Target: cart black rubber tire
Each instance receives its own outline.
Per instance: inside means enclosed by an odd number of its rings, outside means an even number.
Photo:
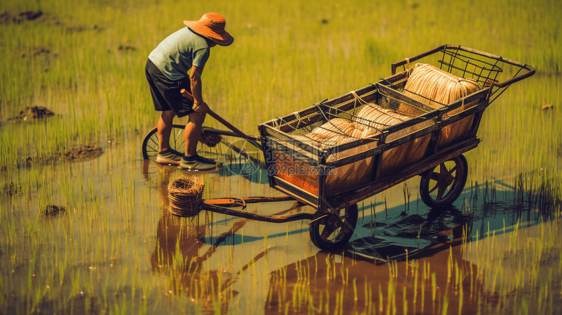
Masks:
[[[468,171],[468,166],[466,158],[462,155],[461,155],[446,161],[425,172],[421,175],[420,188],[420,195],[423,202],[430,207],[440,209],[449,207],[453,204],[463,191],[467,179]],[[451,170],[447,170],[444,163],[453,161],[456,165],[451,168]],[[437,196],[432,196],[431,193],[437,189],[438,191]],[[431,180],[434,180],[435,186],[431,187],[430,188]],[[435,172],[435,169],[439,166],[439,172]],[[447,173],[442,172],[443,166]],[[444,187],[443,192],[440,192],[442,187]],[[440,184],[444,186],[439,188]],[[454,171],[455,175],[451,175]],[[441,197],[438,196],[441,193]]]
[[[142,152],[144,160],[145,159],[151,160],[155,161],[158,154],[159,148],[159,139],[156,126],[147,133],[143,140],[142,147]],[[185,146],[184,148],[185,142],[183,135],[184,125],[178,125],[174,124],[172,127],[172,131],[171,136],[179,134],[182,135],[176,138],[180,138],[179,141],[170,141],[170,147],[175,150],[179,152],[184,152]]]
[[[157,128],[155,127],[146,134],[143,140],[142,147],[142,149],[143,159],[148,160],[155,160],[157,153],[158,155],[159,145],[159,140],[157,132]]]
[[[321,228],[326,226],[315,220],[309,227],[310,238],[314,245],[323,250],[330,251],[334,251],[342,249],[349,241],[353,234],[357,223],[358,215],[358,209],[357,205],[352,205],[352,206],[345,208],[345,213],[343,216],[344,221],[352,230],[346,233],[340,228],[331,233],[327,238],[323,238]],[[325,214],[319,211],[317,211],[314,216],[314,220]],[[335,233],[337,233],[334,239],[328,238]]]

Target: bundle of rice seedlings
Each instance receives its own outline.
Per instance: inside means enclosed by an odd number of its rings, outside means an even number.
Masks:
[[[447,105],[457,100],[480,90],[476,80],[461,78],[428,64],[418,64],[412,69],[405,87],[404,94],[411,98],[436,109],[444,107],[438,103]],[[414,116],[422,115],[422,112],[405,104],[400,104],[398,111],[404,113]]]
[[[200,211],[202,202],[203,202],[202,195],[204,187],[204,183],[201,177],[194,177],[196,176],[189,177],[181,176],[169,184],[168,188],[169,192],[170,212],[175,215],[183,217],[189,217],[197,215]]]
[[[357,115],[353,117],[354,124],[356,131],[353,135],[359,138],[366,138],[377,133],[386,128],[410,119],[409,117],[398,114],[390,110],[380,107],[372,103],[370,103],[365,105]]]

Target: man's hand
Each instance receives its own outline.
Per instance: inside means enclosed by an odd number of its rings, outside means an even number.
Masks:
[[[197,104],[194,103],[193,107],[192,107],[195,112],[200,114],[204,114],[208,112],[209,110],[209,109],[208,105],[204,102],[203,103]]]

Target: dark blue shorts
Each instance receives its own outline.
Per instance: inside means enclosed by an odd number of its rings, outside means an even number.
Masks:
[[[173,109],[178,117],[182,117],[188,115],[193,112],[193,101],[182,96],[181,90],[186,89],[191,94],[190,80],[185,78],[175,81],[169,79],[156,67],[150,59],[148,59],[145,69],[146,76],[149,84],[154,105],[156,111],[165,111]]]

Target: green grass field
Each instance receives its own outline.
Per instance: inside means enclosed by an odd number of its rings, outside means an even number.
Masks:
[[[561,47],[558,37],[560,7],[554,2],[462,2],[444,5],[439,2],[371,2],[331,3],[270,2],[184,3],[122,2],[116,4],[101,2],[32,2],[4,1],[0,10],[12,16],[27,10],[45,12],[39,19],[14,23],[7,17],[2,25],[1,47],[4,58],[1,67],[1,116],[3,120],[14,116],[25,106],[44,105],[62,116],[46,124],[4,125],[0,166],[14,167],[25,156],[47,157],[73,145],[110,139],[123,140],[144,132],[155,123],[157,116],[153,109],[143,69],[149,53],[163,38],[183,26],[182,19],[198,19],[205,11],[218,11],[227,17],[227,28],[235,37],[235,45],[214,48],[204,75],[204,97],[214,110],[250,133],[256,133],[258,123],[289,113],[324,99],[337,96],[390,75],[390,63],[443,44],[459,44],[490,52],[532,65],[538,69],[538,75],[527,83],[531,88],[524,96],[517,92],[522,86],[515,86],[498,103],[499,112],[516,112],[499,120],[516,134],[520,117],[538,119],[544,114],[534,108],[559,100]],[[558,134],[540,132],[542,141],[556,141]],[[215,122],[208,121],[208,125],[217,126]]]

